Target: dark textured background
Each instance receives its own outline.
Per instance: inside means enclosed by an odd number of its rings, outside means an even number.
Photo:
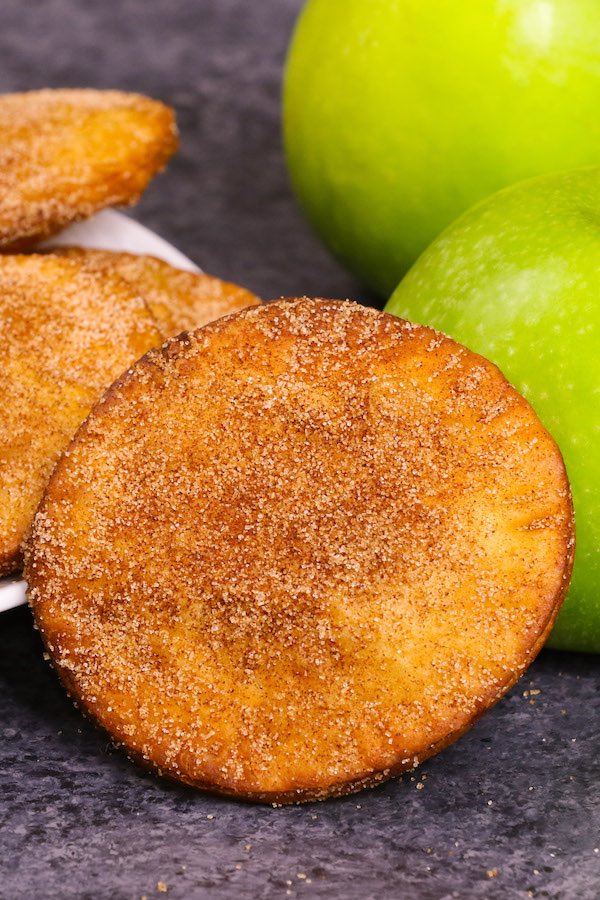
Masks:
[[[600,894],[600,762],[598,658],[545,652],[514,691],[467,735],[415,775],[354,797],[310,806],[274,810],[220,800],[163,783],[138,771],[72,708],[45,662],[27,610],[21,609],[0,617],[0,898],[157,898],[161,881],[172,898],[217,897],[462,898],[598,898]],[[302,293],[368,299],[368,295],[331,261],[307,229],[289,192],[279,141],[279,91],[283,55],[300,0],[122,0],[118,4],[91,0],[2,0],[0,7],[0,91],[66,85],[112,87],[145,91],[177,107],[183,148],[166,173],[151,188],[134,215],[178,246],[207,270],[244,283],[265,297]]]

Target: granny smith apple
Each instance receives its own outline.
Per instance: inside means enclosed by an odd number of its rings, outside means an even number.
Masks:
[[[284,136],[292,182],[310,220],[336,256],[373,288],[387,297],[409,266],[442,228],[478,200],[515,181],[548,172],[600,163],[600,8],[598,0],[308,0],[298,23],[288,56],[284,96]]]
[[[411,320],[432,325],[495,362],[514,385],[528,398],[562,450],[571,482],[576,515],[577,546],[572,586],[550,640],[558,648],[600,651],[600,167],[539,177],[520,183],[489,197],[464,214],[434,241],[404,278],[387,305],[387,311]]]

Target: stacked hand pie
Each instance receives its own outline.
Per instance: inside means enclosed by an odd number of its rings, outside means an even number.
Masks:
[[[27,249],[71,223],[88,217],[103,207],[134,204],[155,174],[162,170],[179,144],[173,111],[160,102],[138,95],[113,91],[71,90],[44,90],[0,96],[0,198],[0,247],[6,250]]]
[[[57,247],[52,253],[23,255],[0,254],[0,334],[5,354],[4,376],[0,385],[0,575],[12,574],[21,568],[23,541],[55,462],[106,387],[139,356],[168,337],[260,301],[251,292],[211,276],[182,271],[152,257],[90,249]],[[0,154],[0,245],[4,250],[27,247],[109,204],[135,202],[153,175],[162,168],[178,144],[173,112],[157,101],[135,95],[87,90],[44,91],[0,97],[0,126],[3,138]]]
[[[52,660],[71,697],[135,759],[158,773],[207,790],[273,803],[298,802],[347,793],[414,767],[459,736],[514,683],[540,649],[556,617],[570,578],[574,541],[571,495],[560,452],[529,406],[492,364],[439,333],[353,303],[299,297],[263,305],[238,287],[172,270],[160,261],[70,248],[60,254],[0,257],[0,319],[9,356],[3,411],[2,479],[10,501],[2,523],[4,567],[16,564],[26,531],[25,568],[31,606]]]

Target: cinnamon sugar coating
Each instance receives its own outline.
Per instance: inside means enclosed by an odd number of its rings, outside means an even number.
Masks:
[[[77,247],[56,247],[52,252],[82,261],[92,270],[115,273],[122,277],[145,298],[165,337],[171,337],[183,331],[200,327],[226,315],[260,303],[259,298],[244,288],[237,285],[203,273],[195,273],[179,269],[162,260],[152,256]]]
[[[58,455],[64,449],[104,389],[130,364],[162,339],[144,300],[117,276],[91,274],[74,261],[43,255],[25,256],[0,256],[0,339],[3,355],[0,389],[0,576],[20,569],[21,546]]]
[[[533,412],[493,365],[437,332],[352,303],[302,298],[249,309],[153,349],[108,391],[58,463],[36,517],[25,563],[31,605],[54,665],[73,698],[135,758],[159,773],[192,785],[259,801],[298,802],[349,792],[412,768],[461,734],[514,683],[539,649],[558,611],[570,577],[574,539],[570,492],[560,452]]]
[[[137,94],[87,89],[46,90],[0,95],[0,251],[26,249],[73,222],[85,218],[108,206],[133,204],[138,200],[152,177],[162,170],[179,144],[173,111],[162,103]]]

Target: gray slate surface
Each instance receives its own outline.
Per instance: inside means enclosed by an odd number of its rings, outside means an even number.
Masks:
[[[423,771],[358,796],[305,807],[272,810],[209,797],[162,782],[137,770],[72,708],[41,656],[41,647],[25,608],[0,618],[0,898],[133,898],[162,896],[157,883],[165,883],[170,898],[298,897],[383,898],[596,898],[600,895],[600,813],[599,658],[545,651],[519,685],[461,741],[424,766]],[[2,0],[0,7],[0,91],[64,85],[88,85],[141,90],[165,99],[178,109],[183,149],[134,213],[208,270],[244,283],[265,297],[303,293],[369,300],[368,294],[333,262],[310,233],[291,198],[281,154],[278,123],[281,65],[299,0],[122,0],[117,4],[78,0]]]

